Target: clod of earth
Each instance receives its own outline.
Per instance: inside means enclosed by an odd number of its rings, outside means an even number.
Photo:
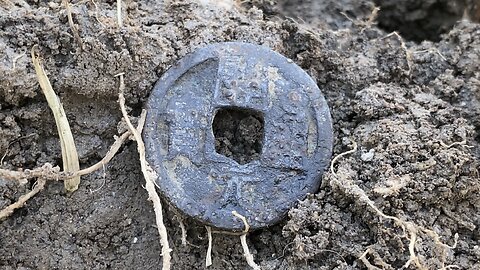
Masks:
[[[330,161],[332,146],[332,127],[329,109],[321,92],[314,81],[299,67],[290,60],[265,47],[246,43],[230,42],[210,45],[184,58],[175,66],[165,73],[156,85],[147,104],[148,114],[144,134],[147,150],[147,159],[159,176],[157,184],[167,199],[184,213],[214,227],[225,230],[242,230],[244,225],[231,215],[234,210],[246,217],[252,229],[268,226],[280,220],[293,205],[308,193],[315,192],[319,187],[322,173]]]

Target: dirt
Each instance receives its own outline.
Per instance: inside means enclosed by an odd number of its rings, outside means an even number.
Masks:
[[[440,35],[449,31],[464,14],[466,9],[466,0],[444,0],[424,1],[404,0],[400,1],[382,0],[377,0],[376,3],[380,6],[381,10],[379,17],[379,26],[389,31],[399,31],[405,38],[417,41],[421,41],[425,39],[438,41],[441,39]]]
[[[82,168],[101,160],[123,125],[117,102],[119,80],[113,76],[125,71],[127,101],[133,115],[138,115],[156,80],[173,64],[188,53],[209,43],[235,40],[265,45],[292,59],[314,78],[325,95],[332,112],[336,155],[351,149],[351,140],[359,144],[356,152],[339,158],[334,167],[336,174],[326,171],[320,190],[299,203],[279,225],[249,234],[248,243],[256,261],[264,269],[367,269],[359,258],[366,250],[370,251],[365,258],[372,264],[383,269],[400,269],[409,259],[408,242],[399,226],[390,220],[382,218],[350,190],[335,184],[337,178],[348,179],[362,189],[382,212],[437,232],[444,243],[452,245],[458,232],[458,244],[444,254],[431,237],[419,235],[416,252],[426,269],[441,269],[444,256],[446,265],[456,265],[461,269],[480,269],[480,183],[478,170],[480,157],[480,26],[462,15],[471,12],[453,8],[440,0],[414,5],[412,1],[382,1],[383,11],[376,20],[368,20],[375,3],[368,1],[299,1],[282,0],[277,4],[264,0],[247,1],[241,5],[226,1],[123,1],[124,27],[119,31],[116,21],[116,2],[72,1],[73,20],[78,26],[81,41],[75,40],[64,9],[58,2],[2,0],[0,11],[0,155],[6,154],[1,167],[10,169],[39,167],[47,162],[61,166],[60,147],[53,118],[39,89],[29,55],[31,47],[37,44],[53,87],[62,100],[75,137]],[[78,191],[67,195],[61,182],[49,182],[44,190],[0,224],[0,269],[161,269],[160,246],[152,208],[145,192],[135,144],[130,141],[104,169],[84,177]],[[208,238],[204,226],[186,218],[188,245],[181,245],[180,215],[166,206],[166,223],[171,243],[174,269],[204,269]],[[238,237],[214,233],[211,269],[248,269]],[[33,186],[34,179],[22,187],[0,179],[0,208],[12,203]],[[398,20],[400,14],[407,14],[408,24]],[[449,22],[441,26],[427,22]],[[388,34],[399,30],[400,36]]]
[[[225,109],[220,109],[216,114],[213,121],[212,126],[213,133],[215,137],[215,146],[216,152],[233,159],[240,164],[246,164],[254,160],[258,160],[262,151],[264,132],[264,120],[262,115],[254,111],[237,109],[235,108],[227,108]]]

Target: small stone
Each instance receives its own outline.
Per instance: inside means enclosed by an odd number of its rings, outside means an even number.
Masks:
[[[367,152],[361,154],[361,159],[366,162],[372,161],[374,157],[375,151],[373,148],[371,149]]]

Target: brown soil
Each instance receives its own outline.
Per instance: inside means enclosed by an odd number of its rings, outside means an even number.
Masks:
[[[445,35],[432,37],[413,27],[403,29],[394,16],[379,15],[380,25],[389,31],[398,30],[405,36],[417,41],[426,39],[439,41],[405,42],[372,24],[366,23],[374,5],[372,1],[297,1],[281,0],[277,6],[265,0],[251,0],[239,6],[226,1],[124,1],[124,27],[119,31],[116,22],[116,2],[72,1],[73,19],[78,26],[82,49],[69,27],[65,9],[56,2],[29,0],[0,0],[0,156],[6,155],[1,167],[10,169],[39,167],[47,162],[61,166],[60,147],[53,118],[39,89],[29,55],[32,46],[38,44],[49,78],[63,103],[75,137],[82,167],[95,163],[103,157],[122,125],[117,101],[118,79],[112,76],[121,72],[126,72],[126,97],[133,115],[138,115],[156,80],[173,64],[188,53],[209,43],[235,40],[265,45],[289,57],[316,79],[330,106],[334,122],[335,139],[334,156],[348,150],[351,139],[358,144],[358,151],[338,160],[335,167],[337,174],[325,173],[320,191],[300,202],[283,222],[271,228],[250,233],[248,243],[257,263],[264,269],[367,269],[359,257],[369,248],[368,262],[384,269],[399,269],[409,260],[408,242],[400,228],[391,221],[380,217],[349,190],[333,184],[336,177],[348,178],[361,188],[383,212],[437,232],[444,243],[453,245],[455,233],[459,234],[458,245],[447,252],[445,265],[454,264],[463,269],[480,269],[480,182],[478,170],[480,158],[480,26],[467,20],[440,26]],[[142,186],[143,180],[134,143],[128,143],[103,170],[84,177],[78,191],[66,195],[62,183],[49,182],[44,190],[6,220],[0,222],[0,269],[161,269],[160,247],[152,207]],[[178,216],[172,208],[166,207],[166,223],[171,242],[174,269],[204,269],[208,238],[204,226],[186,219],[188,245],[182,247]],[[213,242],[213,265],[208,269],[248,269],[238,237],[215,234]],[[423,235],[417,242],[417,253],[426,269],[441,269],[443,255],[432,239]],[[0,179],[0,208],[12,203],[33,186],[34,180],[23,187]],[[441,12],[427,13],[433,7],[396,8],[413,19],[420,9],[434,23],[442,20]],[[413,1],[396,1],[399,6]]]
[[[215,138],[215,146],[216,152],[233,159],[240,164],[246,164],[254,160],[258,160],[260,156],[263,144],[264,130],[264,123],[263,116],[259,113],[249,110],[244,110],[233,108],[225,108],[217,111],[212,124],[212,128]]]

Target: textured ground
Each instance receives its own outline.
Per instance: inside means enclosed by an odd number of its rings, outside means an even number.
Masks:
[[[6,152],[1,168],[35,168],[47,162],[61,166],[60,148],[53,119],[38,86],[29,56],[31,47],[37,43],[54,89],[62,100],[75,137],[82,167],[95,163],[106,153],[118,129],[121,117],[117,102],[118,81],[113,75],[126,71],[126,96],[133,115],[138,115],[156,80],[179,58],[208,43],[236,40],[265,45],[289,57],[316,79],[331,108],[335,133],[334,156],[351,149],[353,140],[359,146],[356,152],[338,159],[335,174],[327,171],[320,191],[301,202],[283,222],[269,229],[253,232],[248,239],[251,250],[262,269],[366,269],[366,261],[382,269],[399,269],[409,260],[408,241],[400,227],[390,220],[380,217],[359,195],[357,188],[362,189],[381,211],[436,232],[444,243],[453,245],[455,233],[460,235],[455,249],[441,249],[429,235],[420,232],[415,250],[426,269],[437,269],[453,263],[463,269],[480,269],[480,182],[478,170],[480,158],[480,26],[469,21],[476,19],[468,9],[470,2],[442,1],[429,1],[429,5],[412,5],[413,1],[375,1],[382,7],[377,20],[368,20],[375,3],[368,1],[280,1],[275,5],[265,0],[247,1],[239,6],[226,1],[124,1],[124,26],[120,31],[116,24],[115,2],[72,1],[73,19],[78,26],[81,42],[76,41],[68,24],[65,9],[57,2],[0,0],[0,157]],[[0,269],[159,269],[161,264],[160,249],[153,211],[147,197],[134,144],[130,143],[101,171],[84,177],[79,190],[72,194],[65,194],[62,183],[50,182],[45,189],[9,218],[0,222]],[[174,269],[204,269],[207,240],[204,226],[186,219],[189,245],[182,247],[176,213],[167,206],[166,221],[171,242]],[[247,269],[238,237],[215,234],[213,243],[213,269]],[[34,181],[21,187],[0,179],[0,208],[10,204],[32,187]],[[438,25],[445,15],[440,10],[449,14],[445,24]],[[397,29],[405,38],[388,34]],[[429,27],[438,23],[434,34]],[[369,249],[364,261],[358,259]],[[339,180],[350,184],[340,186]]]

